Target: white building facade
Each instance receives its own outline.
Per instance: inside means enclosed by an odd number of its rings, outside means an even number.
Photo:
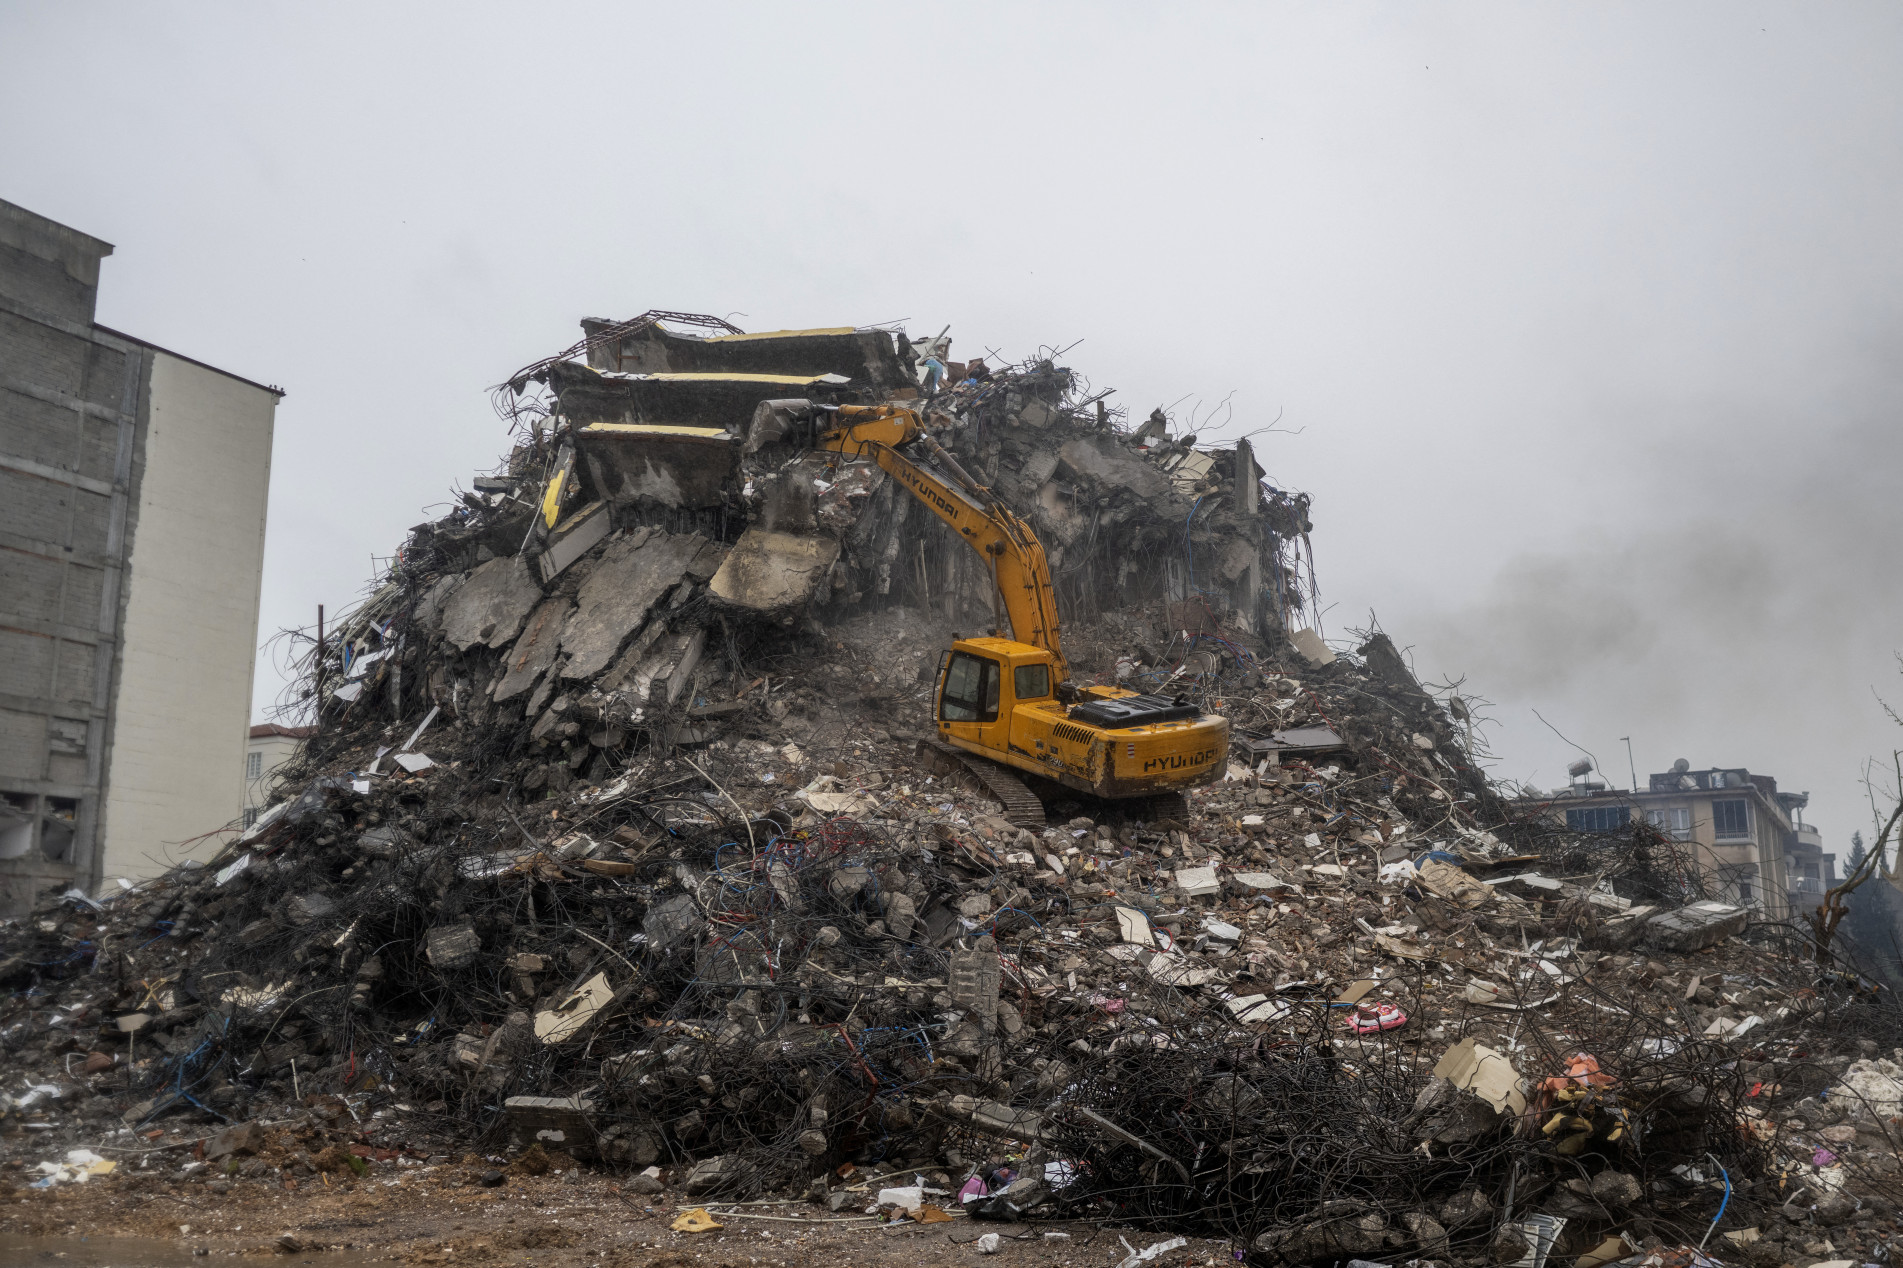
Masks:
[[[282,393],[100,325],[93,320],[100,262],[112,246],[0,200],[0,916],[20,914],[48,886],[94,889],[112,877],[140,879],[219,848],[221,831],[240,822],[275,410]]]

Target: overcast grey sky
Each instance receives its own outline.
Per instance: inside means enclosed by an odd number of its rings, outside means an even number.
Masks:
[[[1293,5],[33,5],[0,6],[0,195],[118,244],[103,277],[100,320],[290,392],[279,413],[262,619],[265,632],[351,601],[372,565],[503,445],[484,388],[579,336],[575,319],[662,307],[727,314],[746,330],[910,319],[915,333],[951,324],[956,355],[1078,344],[1067,360],[1140,415],[1158,402],[1234,400],[1232,433],[1284,419],[1259,452],[1276,481],[1312,492],[1330,635],[1377,615],[1428,677],[1459,673],[1494,706],[1498,775],[1554,786],[1574,755],[1531,715],[1535,707],[1624,778],[1627,734],[1640,767],[1744,765],[1816,794],[1811,814],[1838,848],[1863,821],[1858,764],[1903,742],[1871,693],[1903,699],[1897,505],[1903,11],[1893,4]],[[260,665],[261,704],[279,684]]]

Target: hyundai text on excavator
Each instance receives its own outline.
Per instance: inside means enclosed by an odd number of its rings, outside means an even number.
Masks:
[[[941,660],[934,695],[934,723],[943,746],[1101,798],[1119,800],[1174,794],[1217,780],[1226,769],[1229,723],[1185,701],[1113,687],[1073,684],[1061,646],[1055,598],[1045,552],[1032,529],[931,437],[915,413],[900,406],[826,406],[803,400],[772,400],[758,406],[745,443],[749,453],[773,443],[871,458],[984,558],[1013,637],[956,638]],[[1018,781],[1001,779],[967,758],[965,764],[1004,799],[1008,810],[1021,811],[1028,796]]]

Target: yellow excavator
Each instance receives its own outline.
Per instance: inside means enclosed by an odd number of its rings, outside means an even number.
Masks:
[[[1061,647],[1055,598],[1045,553],[1033,530],[929,435],[916,413],[899,406],[828,406],[802,400],[773,400],[758,406],[745,444],[749,453],[776,443],[871,458],[980,554],[989,569],[1012,637],[956,638],[941,660],[934,696],[934,721],[942,746],[1103,799],[1156,798],[1213,782],[1226,771],[1229,721],[1182,700],[1119,688],[1072,683]],[[1023,784],[968,760],[964,763],[1003,799],[1012,818],[1042,820],[1041,806],[1031,817]]]

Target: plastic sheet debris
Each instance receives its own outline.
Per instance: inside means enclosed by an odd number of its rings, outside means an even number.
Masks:
[[[1163,1255],[1188,1244],[1187,1238],[1177,1237],[1154,1243],[1138,1252],[1126,1239],[1118,1237],[1127,1252],[1126,1257],[1118,1264],[1117,1268],[1135,1268],[1140,1264],[1153,1262]]]
[[[1538,1214],[1519,1220],[1515,1226],[1521,1233],[1528,1247],[1526,1254],[1512,1264],[1512,1268],[1543,1268],[1568,1221],[1566,1217]]]
[[[680,1212],[669,1226],[672,1231],[690,1234],[699,1234],[719,1231],[725,1228],[703,1207],[693,1207]]]
[[[66,1153],[62,1162],[40,1162],[34,1170],[41,1178],[28,1187],[39,1189],[50,1188],[60,1184],[85,1181],[95,1176],[109,1175],[116,1170],[118,1164],[86,1149],[75,1149]]]

